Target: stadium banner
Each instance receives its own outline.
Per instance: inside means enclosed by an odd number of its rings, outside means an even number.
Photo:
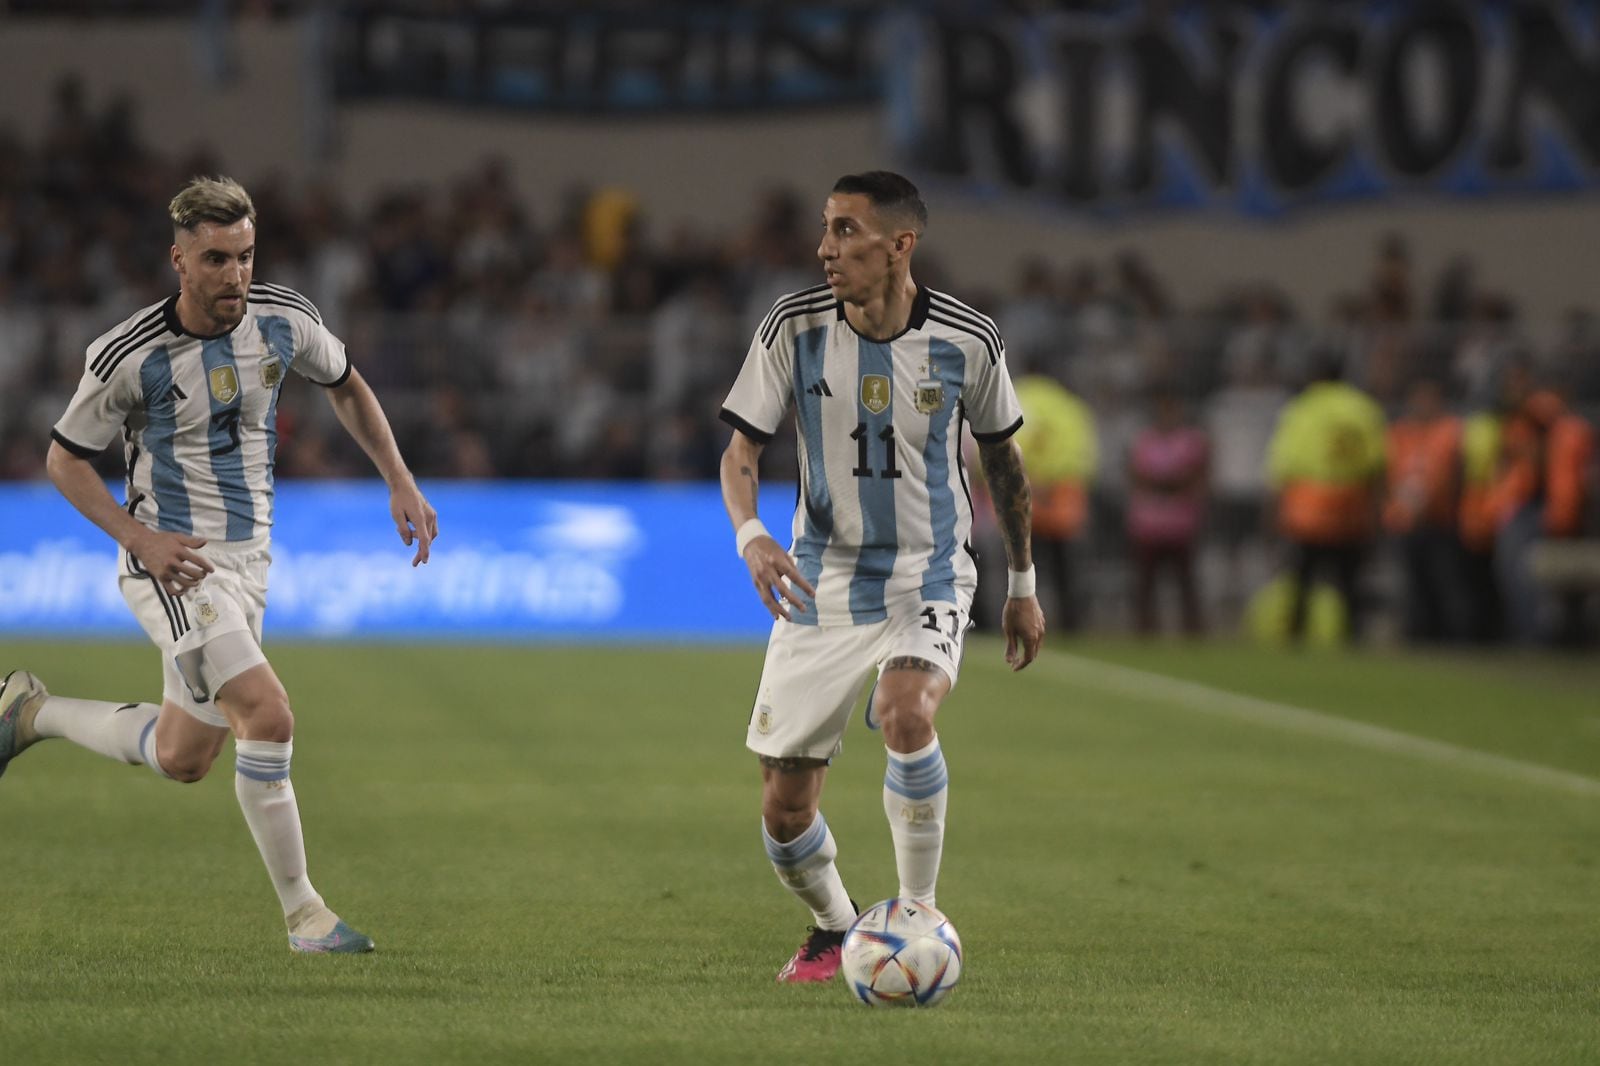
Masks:
[[[940,177],[978,195],[1026,199],[1106,216],[1152,209],[1207,209],[1270,218],[1313,204],[1395,195],[1471,196],[1593,189],[1600,174],[1600,4],[1593,0],[1399,3],[1393,0],[1359,0],[1338,4],[1255,5],[1107,3],[1092,14],[995,15],[993,4],[905,8],[885,21],[888,127],[902,165],[925,179]]]
[[[772,109],[872,103],[881,97],[881,79],[872,49],[878,13],[869,6],[678,4],[601,4],[555,6],[515,5],[473,11],[434,12],[352,4],[339,8],[329,34],[334,93],[344,99],[401,98],[546,111],[641,114],[712,110]]]
[[[430,482],[423,489],[440,514],[441,534],[428,564],[414,568],[389,518],[387,489],[379,482],[279,482],[264,634],[272,638],[414,638],[705,641],[762,639],[772,624],[735,552],[733,535],[716,484]],[[0,632],[0,636],[144,637],[117,589],[116,546],[46,483],[0,484]],[[789,528],[795,496],[793,485],[767,484],[762,518],[781,538]]]

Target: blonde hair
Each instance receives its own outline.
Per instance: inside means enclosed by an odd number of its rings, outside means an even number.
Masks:
[[[230,177],[194,177],[169,203],[169,214],[175,228],[192,232],[203,222],[226,226],[246,218],[255,223],[255,208],[249,195],[242,186]]]

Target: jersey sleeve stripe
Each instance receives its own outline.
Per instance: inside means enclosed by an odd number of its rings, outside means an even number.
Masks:
[[[104,449],[94,449],[71,440],[53,428],[50,437],[73,455],[83,459],[93,459]]]
[[[932,295],[931,307],[953,318],[967,322],[975,329],[982,332],[992,343],[993,348],[998,350],[1004,347],[997,327],[992,319],[959,302],[936,293]]]
[[[798,301],[804,301],[812,299],[829,288],[825,283],[789,295],[781,298],[775,303],[772,309],[763,320],[758,331],[764,333],[768,327],[780,313]]]
[[[310,300],[292,289],[263,282],[252,282],[251,289],[252,298],[275,297],[277,302],[284,306],[297,308],[309,316],[320,325],[322,321],[317,310]]]
[[[1023,423],[1023,418],[1020,416],[1008,427],[1001,430],[990,432],[979,432],[973,429],[973,437],[981,443],[998,443],[1008,439],[1020,429]]]
[[[311,382],[325,388],[336,388],[342,386],[349,378],[353,368],[351,363],[347,356],[345,367],[343,371],[335,380],[328,382],[323,382],[307,377]]]
[[[149,347],[152,343],[164,335],[170,332],[163,322],[160,326],[154,327],[134,343],[127,345],[117,354],[113,360],[95,375],[103,382],[109,382],[120,364],[129,355],[143,348]]]
[[[947,317],[942,312],[930,311],[928,320],[941,323],[975,338],[983,343],[988,354],[990,365],[996,365],[999,360],[999,352],[995,345],[987,335],[975,329],[969,324]]]
[[[837,301],[829,294],[826,298],[811,304],[797,306],[787,311],[774,321],[762,335],[763,346],[770,349],[777,338],[783,323],[791,319],[830,310]]]
[[[720,412],[720,419],[727,423],[759,444],[765,445],[773,439],[774,434],[757,428],[738,414],[726,408],[722,408]]]
[[[102,372],[109,364],[113,365],[120,360],[120,356],[133,349],[159,333],[164,326],[162,310],[158,308],[127,331],[107,344],[90,364],[90,370],[103,379]]]

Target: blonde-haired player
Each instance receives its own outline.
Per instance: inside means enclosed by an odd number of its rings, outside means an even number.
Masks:
[[[253,280],[256,249],[255,207],[245,189],[227,178],[196,178],[172,199],[169,210],[175,236],[170,255],[180,291],[132,316],[91,344],[79,388],[53,431],[46,469],[63,496],[119,544],[119,586],[140,624],[162,653],[163,702],[121,704],[52,696],[33,674],[14,670],[0,686],[0,774],[20,752],[43,738],[64,738],[123,763],[142,764],[163,777],[190,783],[206,776],[231,732],[235,739],[236,796],[283,907],[291,949],[303,952],[369,952],[374,943],[331,911],[309,881],[298,805],[290,774],[294,720],[286,692],[260,648],[270,554],[277,399],[289,371],[324,387],[340,422],[367,453],[390,488],[390,512],[405,545],[416,544],[413,566],[427,561],[438,521],[399,453],[386,418],[375,396],[309,301],[291,289]],[[88,462],[120,436],[126,444],[127,499],[119,505]]]

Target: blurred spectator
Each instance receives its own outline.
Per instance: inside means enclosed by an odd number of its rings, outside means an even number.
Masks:
[[[1544,643],[1556,635],[1545,616],[1546,598],[1532,571],[1531,555],[1541,540],[1577,537],[1584,529],[1595,443],[1593,426],[1569,411],[1564,400],[1553,390],[1536,388],[1528,364],[1517,359],[1506,366],[1501,391],[1505,414],[1499,469],[1492,489],[1492,505],[1498,525],[1494,560],[1513,638],[1524,644]]]
[[[1260,547],[1268,526],[1266,511],[1269,488],[1262,456],[1266,455],[1280,411],[1291,395],[1271,374],[1266,361],[1250,360],[1237,363],[1237,373],[1206,400],[1203,421],[1212,450],[1211,466],[1213,513],[1210,524],[1222,546],[1225,567],[1223,603],[1230,612],[1242,607],[1243,591],[1259,584],[1264,575],[1246,572],[1247,559],[1261,557]]]
[[[1038,569],[1041,602],[1056,631],[1071,632],[1082,626],[1084,613],[1077,559],[1088,513],[1088,486],[1094,475],[1098,460],[1093,414],[1083,402],[1055,379],[1039,374],[1024,374],[1014,382],[1024,421],[1014,438],[1021,452],[1032,492],[1034,560]]]
[[[1347,636],[1354,641],[1362,636],[1365,606],[1360,587],[1360,570],[1375,537],[1378,480],[1384,471],[1384,414],[1371,397],[1340,380],[1344,371],[1340,357],[1326,353],[1313,358],[1313,381],[1284,408],[1269,449],[1268,472],[1277,497],[1278,528],[1290,546],[1289,568],[1296,584],[1287,629],[1292,640],[1303,635],[1310,586],[1322,571],[1330,571],[1347,615]]]
[[[1459,625],[1466,618],[1457,601],[1463,578],[1458,543],[1462,423],[1446,410],[1442,388],[1436,379],[1422,378],[1413,383],[1408,393],[1405,414],[1390,426],[1387,440],[1388,480],[1383,512],[1384,525],[1398,547],[1403,578],[1403,633],[1409,641],[1436,642],[1460,636]]]
[[[1138,435],[1128,459],[1130,492],[1127,514],[1127,531],[1135,561],[1135,624],[1139,632],[1149,634],[1157,631],[1156,595],[1160,571],[1170,570],[1179,595],[1183,630],[1192,636],[1202,634],[1204,625],[1194,559],[1208,493],[1209,445],[1205,432],[1189,423],[1182,398],[1169,388],[1160,387],[1153,394],[1152,423]]]

